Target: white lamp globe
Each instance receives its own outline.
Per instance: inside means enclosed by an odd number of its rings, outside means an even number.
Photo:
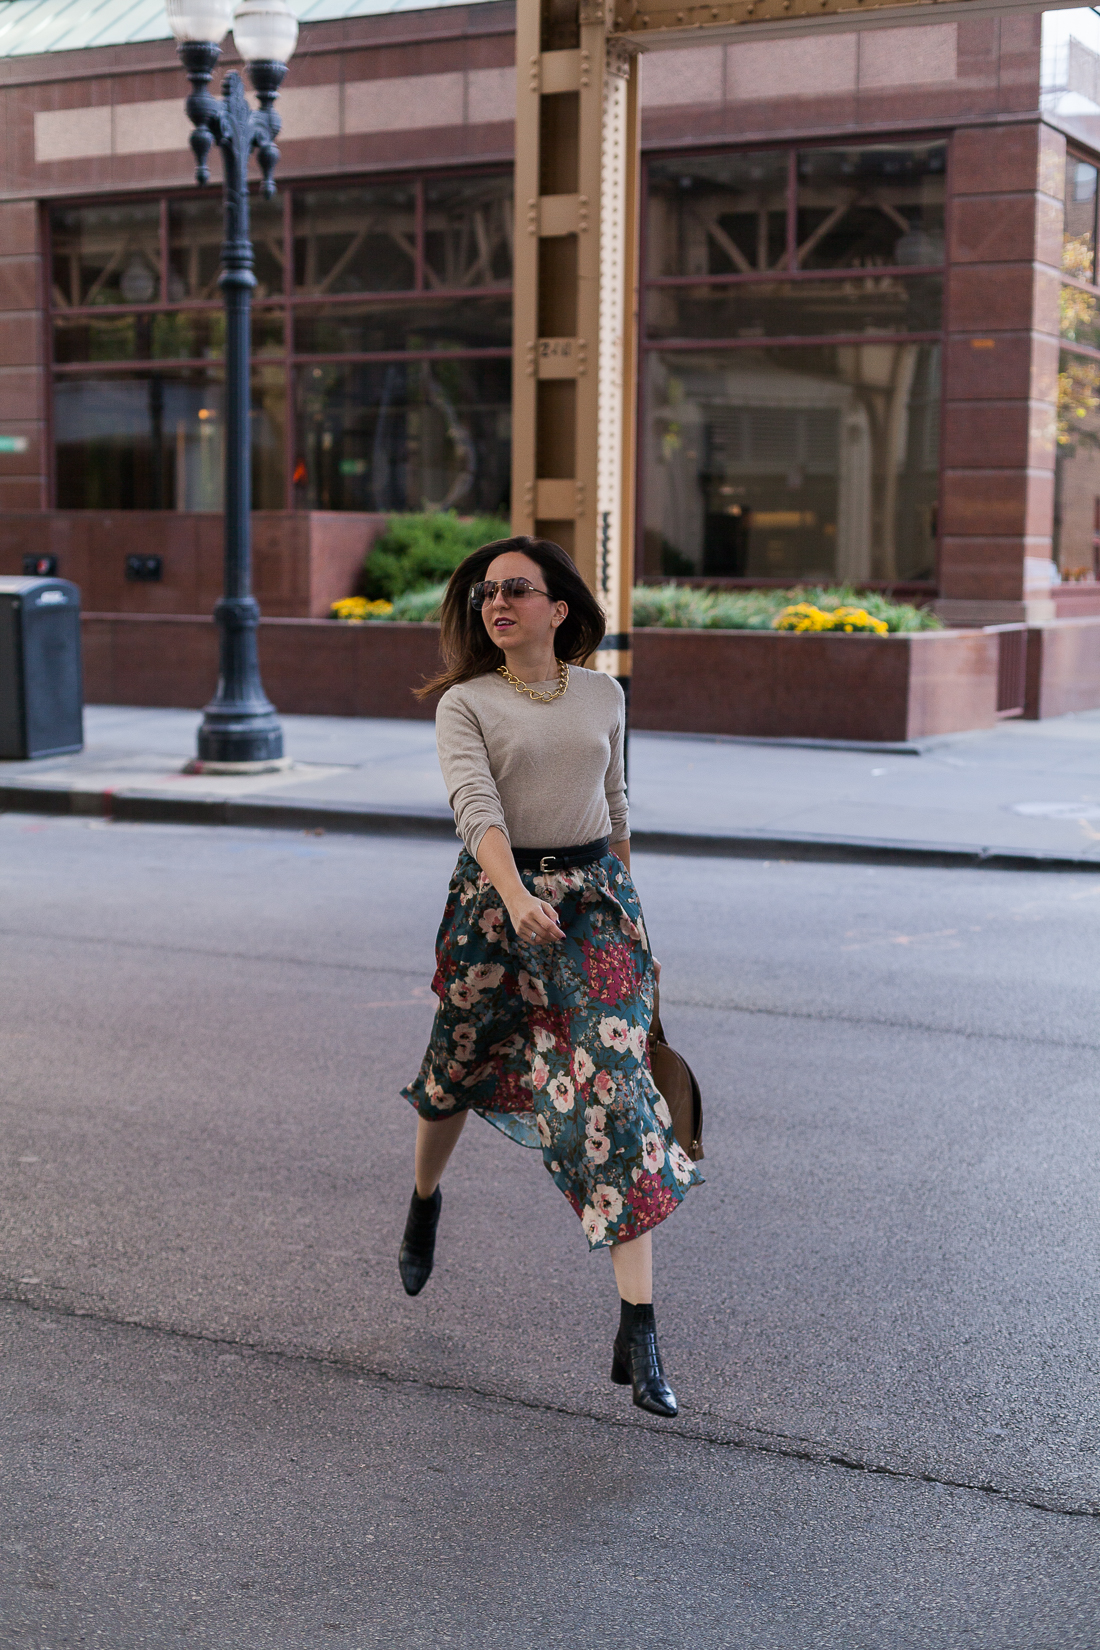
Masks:
[[[228,31],[232,16],[232,0],[166,0],[167,17],[173,34],[178,41],[219,43]]]
[[[271,61],[287,63],[295,51],[298,35],[298,22],[285,0],[243,0],[236,7],[233,19],[233,36],[236,49],[243,60],[250,63]]]

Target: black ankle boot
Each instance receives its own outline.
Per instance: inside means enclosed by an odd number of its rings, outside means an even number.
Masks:
[[[422,1290],[432,1272],[437,1228],[441,1206],[441,1190],[438,1186],[429,1198],[421,1198],[414,1189],[410,1205],[399,1255],[399,1271],[406,1293],[413,1297]]]
[[[620,1328],[614,1342],[611,1380],[617,1384],[633,1386],[633,1404],[657,1415],[674,1418],[678,1412],[678,1403],[664,1376],[656,1334],[654,1311],[652,1304],[633,1304],[623,1300],[621,1304]]]

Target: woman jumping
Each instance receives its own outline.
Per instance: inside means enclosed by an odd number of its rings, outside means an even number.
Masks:
[[[671,1417],[679,1407],[662,1371],[652,1303],[651,1233],[702,1177],[672,1135],[670,1114],[649,1073],[647,1046],[657,973],[630,871],[624,769],[625,696],[613,677],[580,667],[604,638],[604,616],[567,553],[549,541],[518,536],[487,545],[467,557],[451,578],[443,601],[441,645],[446,671],[422,692],[444,691],[436,715],[439,758],[463,844],[437,940],[436,1017],[420,1073],[403,1092],[418,1112],[414,1189],[399,1258],[401,1280],[410,1296],[419,1293],[431,1274],[441,1203],[440,1179],[471,1108],[523,1145],[541,1148],[545,1166],[580,1218],[591,1249],[609,1247],[622,1305],[610,1378],[632,1386],[635,1405]]]

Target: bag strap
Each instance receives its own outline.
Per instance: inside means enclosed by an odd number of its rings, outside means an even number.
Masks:
[[[662,1044],[667,1045],[667,1038],[664,1032],[660,1017],[659,986],[655,985],[654,996],[654,1005],[649,1036],[649,1041],[655,1044]]]

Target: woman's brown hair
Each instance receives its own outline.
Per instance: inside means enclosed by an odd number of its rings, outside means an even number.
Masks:
[[[442,603],[440,649],[445,669],[415,692],[417,697],[425,697],[496,670],[505,660],[505,655],[488,634],[480,612],[471,606],[470,588],[484,579],[487,568],[497,557],[510,552],[521,552],[540,566],[550,598],[567,603],[569,612],[554,634],[554,654],[569,663],[580,664],[596,650],[605,635],[606,623],[604,614],[567,553],[553,541],[520,535],[486,544],[466,557],[450,578]]]

